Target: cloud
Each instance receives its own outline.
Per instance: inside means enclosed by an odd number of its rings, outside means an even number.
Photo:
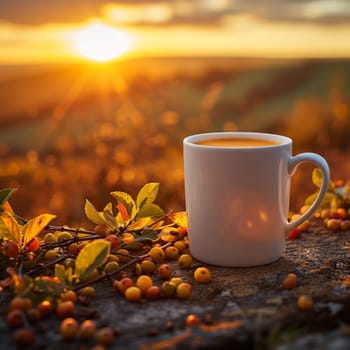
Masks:
[[[92,17],[106,17],[117,24],[171,26],[180,25],[203,26],[218,26],[223,24],[225,18],[248,13],[252,18],[272,22],[309,23],[324,25],[339,25],[350,24],[350,8],[348,0],[221,0],[125,0],[118,1],[104,0],[34,0],[27,1],[19,0],[0,0],[0,20],[25,25],[38,25],[52,22],[56,23],[79,22],[86,20]]]

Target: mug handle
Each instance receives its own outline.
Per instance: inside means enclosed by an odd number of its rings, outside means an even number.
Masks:
[[[296,169],[301,163],[306,162],[310,162],[320,169],[322,174],[322,183],[318,194],[315,200],[308,210],[297,219],[290,223],[286,221],[285,226],[285,232],[288,233],[295,229],[309,217],[317,208],[320,204],[327,191],[330,180],[330,172],[329,167],[325,159],[321,156],[317,154],[309,152],[305,152],[290,158],[288,162],[288,174],[293,175]]]

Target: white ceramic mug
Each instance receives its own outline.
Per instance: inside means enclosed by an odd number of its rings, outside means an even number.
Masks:
[[[214,265],[236,267],[263,265],[278,260],[284,252],[286,235],[300,224],[315,211],[327,191],[330,175],[328,164],[324,158],[314,153],[302,153],[292,157],[292,140],[288,137],[272,134],[244,132],[220,132],[194,135],[188,137],[183,140],[184,151],[185,193],[186,207],[188,218],[188,234],[191,253],[198,260]],[[311,207],[297,220],[289,223],[287,219],[289,208],[290,187],[291,177],[298,165],[303,162],[311,162],[322,171],[323,181],[318,195]],[[266,140],[275,144],[258,146],[220,146],[206,145],[195,143],[218,139],[238,138]]]

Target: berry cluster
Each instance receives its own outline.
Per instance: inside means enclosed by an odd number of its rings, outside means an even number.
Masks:
[[[99,327],[96,321],[92,319],[82,319],[78,320],[76,316],[80,303],[89,304],[95,294],[95,289],[92,285],[101,280],[108,278],[112,280],[112,284],[117,293],[130,302],[137,302],[141,300],[149,301],[165,298],[176,298],[184,301],[192,297],[192,283],[207,283],[211,281],[211,274],[208,268],[204,267],[193,268],[193,259],[190,253],[186,233],[182,228],[183,235],[173,234],[173,241],[166,242],[159,239],[153,240],[137,241],[134,236],[126,233],[120,236],[112,232],[104,225],[97,225],[86,238],[66,228],[45,233],[41,238],[37,237],[30,242],[23,252],[15,241],[7,240],[2,243],[2,253],[13,263],[26,259],[27,275],[42,276],[42,272],[53,274],[53,277],[43,276],[42,283],[48,282],[54,290],[51,294],[43,293],[39,299],[31,288],[20,289],[18,295],[11,300],[7,315],[7,324],[9,328],[14,330],[13,337],[15,343],[20,346],[29,346],[35,344],[36,340],[35,324],[48,317],[56,317],[59,321],[58,331],[61,335],[62,341],[71,341],[94,342],[99,345],[107,346],[113,343],[116,333],[114,329],[105,325]],[[77,257],[95,236],[99,240],[103,240],[110,243],[109,253],[100,265],[83,278],[74,280]],[[187,270],[187,276],[192,267],[192,282],[183,280],[177,273],[182,269]],[[193,325],[200,321],[196,315],[190,315],[185,325]],[[66,274],[70,271],[70,285],[66,275],[62,277],[58,271],[62,271]],[[22,276],[15,274],[20,280]]]

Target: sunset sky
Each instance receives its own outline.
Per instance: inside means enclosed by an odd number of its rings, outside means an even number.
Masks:
[[[97,0],[0,0],[0,64],[65,62],[84,59],[107,60],[116,57],[169,56],[242,56],[275,57],[350,57],[350,5],[348,0],[151,0],[129,0],[119,1]]]

